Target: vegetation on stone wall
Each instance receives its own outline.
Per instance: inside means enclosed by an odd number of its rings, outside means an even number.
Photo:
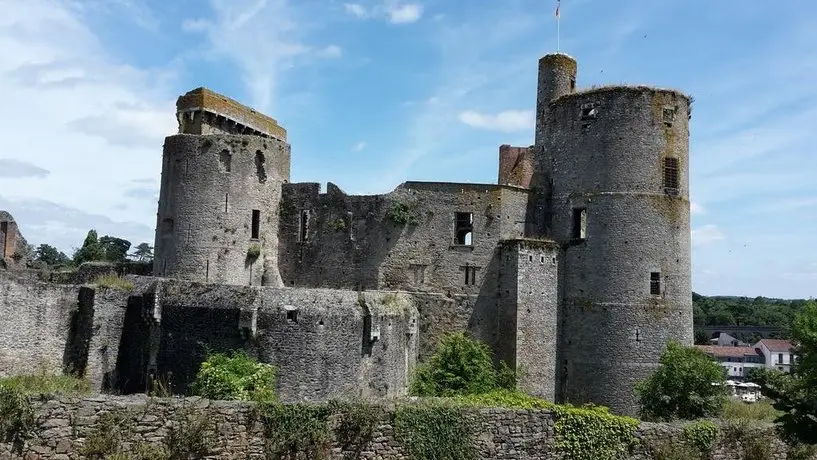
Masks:
[[[408,203],[402,202],[394,202],[385,214],[386,219],[398,225],[416,225],[418,222],[418,217],[416,213]]]
[[[720,412],[727,398],[724,369],[701,351],[692,347],[685,347],[674,341],[667,344],[667,348],[661,357],[658,369],[647,379],[637,384],[636,388],[643,418],[650,420],[694,419],[717,416]]]
[[[346,229],[346,221],[341,218],[337,218],[339,219],[334,219],[330,221],[329,220],[328,227],[336,231],[341,231]]]
[[[251,244],[248,249],[247,252],[247,260],[250,261],[254,261],[258,259],[259,256],[260,258],[261,252],[261,246],[258,244]]]
[[[379,407],[362,402],[331,401],[327,403],[311,404],[282,404],[271,402],[259,403],[254,414],[264,427],[265,443],[265,452],[268,458],[277,459],[327,459],[331,441],[337,441],[344,453],[345,458],[359,458],[359,455],[372,439],[381,411]]]
[[[555,416],[556,447],[568,459],[582,460],[604,458],[617,458],[627,453],[637,442],[635,435],[639,422],[633,418],[611,415],[607,408],[598,406],[573,407],[557,405],[529,395],[516,389],[516,374],[508,365],[497,371],[494,367],[489,347],[460,333],[445,336],[435,352],[427,362],[418,366],[411,383],[411,392],[421,396],[447,397],[445,404],[397,407],[396,417],[402,413],[404,423],[395,422],[395,429],[401,427],[398,435],[405,440],[413,455],[424,455],[418,458],[465,458],[471,443],[449,441],[449,436],[471,439],[473,434],[465,434],[469,426],[460,424],[447,428],[455,432],[435,431],[432,426],[448,419],[466,420],[460,411],[465,407],[499,407],[521,409],[544,409],[552,411]]]
[[[191,387],[193,394],[210,399],[231,400],[249,400],[267,402],[275,400],[275,385],[276,367],[270,364],[259,363],[241,351],[236,351],[230,355],[220,353],[210,354],[202,364]]]
[[[466,416],[462,407],[441,402],[426,402],[419,404],[410,404],[399,406],[395,409],[393,422],[395,437],[405,445],[412,459],[425,459],[469,460],[475,457],[474,434],[475,430],[472,420]]]
[[[193,458],[202,458],[211,452],[215,444],[215,428],[212,423],[205,415],[185,407],[177,410],[169,424],[166,437],[160,445],[148,444],[142,441],[133,443],[131,437],[138,420],[142,415],[141,411],[133,408],[101,415],[93,431],[89,433],[78,453],[84,458],[95,459],[140,460],[169,460]]]
[[[124,291],[132,291],[134,288],[134,283],[115,274],[103,274],[94,279],[93,283],[102,288],[117,289]]]

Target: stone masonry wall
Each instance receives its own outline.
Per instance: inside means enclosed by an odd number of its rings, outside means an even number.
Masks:
[[[101,417],[106,414],[128,414],[136,424],[126,428],[123,446],[127,448],[143,443],[162,446],[172,429],[181,428],[182,414],[209,421],[208,430],[212,435],[212,449],[206,459],[264,459],[264,426],[253,415],[253,406],[248,403],[203,400],[198,398],[180,399],[157,399],[140,396],[124,397],[99,396],[82,399],[48,398],[37,408],[37,425],[28,441],[17,451],[10,443],[0,444],[0,460],[26,459],[59,460],[80,459],[79,452],[98,428]],[[473,409],[465,416],[475,423],[474,438],[478,459],[529,460],[560,460],[564,458],[555,448],[554,415],[545,410]],[[407,447],[395,431],[392,417],[395,410],[385,408],[374,430],[373,437],[357,456],[347,451],[334,439],[328,454],[329,459],[408,459]],[[634,449],[627,460],[648,460],[654,458],[644,446],[681,437],[682,427],[678,425],[642,423],[637,435],[646,442]],[[712,460],[741,460],[740,447],[721,442],[712,455]],[[787,448],[776,438],[770,438],[772,455],[766,460],[785,460]],[[765,425],[759,427],[755,435],[763,434],[773,436],[773,426]]]

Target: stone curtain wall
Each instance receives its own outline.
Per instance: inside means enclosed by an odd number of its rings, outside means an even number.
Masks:
[[[264,428],[254,415],[252,406],[247,403],[202,400],[198,398],[180,399],[163,399],[134,396],[129,397],[97,396],[80,400],[67,398],[46,400],[37,409],[37,426],[22,448],[16,450],[8,443],[0,444],[0,459],[43,459],[65,460],[82,458],[79,452],[98,427],[101,417],[105,414],[130,414],[136,418],[136,425],[127,430],[123,445],[145,443],[160,446],[181,414],[194,414],[209,419],[214,442],[209,459],[264,458]],[[554,448],[555,436],[553,414],[545,410],[480,409],[468,413],[476,425],[478,432],[474,434],[479,459],[554,460],[563,458]],[[392,412],[387,410],[382,413],[370,441],[359,455],[348,456],[336,442],[331,446],[329,458],[394,459],[409,459],[405,444],[396,436],[392,423]],[[682,429],[679,425],[643,423],[637,435],[648,442],[660,442],[681,437]],[[713,452],[712,460],[740,460],[740,447],[721,444]],[[786,458],[786,446],[773,438],[772,456],[767,460],[782,460]],[[647,460],[653,457],[642,447],[637,447],[627,460]],[[773,426],[767,425],[759,429],[764,434],[773,434]]]

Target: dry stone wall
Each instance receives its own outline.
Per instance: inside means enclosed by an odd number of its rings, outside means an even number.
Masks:
[[[83,399],[47,398],[36,409],[36,428],[23,445],[0,444],[0,460],[24,459],[63,460],[86,458],[81,454],[99,430],[104,419],[116,414],[123,428],[120,448],[127,450],[148,445],[158,448],[165,446],[170,433],[202,420],[206,422],[205,434],[209,437],[210,453],[202,458],[213,459],[263,459],[267,439],[264,427],[250,403],[202,400],[198,398],[180,399],[163,399],[134,396],[127,397],[97,396]],[[555,447],[556,434],[554,414],[546,410],[472,409],[466,415],[475,428],[473,437],[478,459],[561,460],[566,458]],[[408,446],[395,430],[393,420],[394,408],[382,408],[370,440],[363,446],[343,448],[334,433],[327,451],[329,459],[409,459]],[[626,459],[631,460],[646,460],[654,458],[644,446],[680,438],[683,428],[679,425],[642,423],[637,434],[643,441]],[[763,425],[754,432],[754,436],[769,436],[769,460],[786,459],[786,446],[773,437],[773,425]],[[713,452],[712,460],[743,460],[740,446],[721,441]],[[336,426],[330,417],[329,426]]]

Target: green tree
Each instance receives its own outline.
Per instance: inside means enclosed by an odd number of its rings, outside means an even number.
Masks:
[[[662,354],[659,367],[648,379],[637,384],[636,389],[641,407],[642,414],[645,418],[662,420],[685,419],[693,419],[717,415],[726,401],[727,395],[725,384],[725,370],[701,351],[692,347],[685,347],[673,341],[668,343],[666,351]]]
[[[96,230],[90,230],[87,235],[83,243],[83,246],[76,251],[73,257],[74,264],[79,265],[85,262],[105,260],[106,256],[105,248],[101,245]]]
[[[143,242],[136,246],[132,255],[137,261],[142,262],[147,262],[153,260],[153,248],[149,243]]]
[[[123,239],[106,235],[99,239],[99,244],[103,247],[105,254],[105,260],[112,262],[121,262],[125,261],[127,257],[127,253],[131,246],[131,242]]]
[[[42,262],[49,266],[54,266],[67,264],[71,261],[68,256],[51,245],[45,244],[40,244],[35,251],[35,260]]]
[[[463,333],[454,333],[443,338],[437,349],[427,362],[419,365],[416,369],[410,387],[410,393],[419,396],[436,396],[445,397],[458,395],[481,394],[497,389],[497,376],[494,368],[490,350],[488,346],[467,336]]]
[[[762,393],[774,401],[773,405],[777,409],[785,413],[776,420],[782,432],[793,443],[817,444],[817,302],[812,301],[804,305],[803,310],[797,314],[793,323],[792,336],[796,344],[795,351],[797,358],[793,365],[791,374],[774,371],[764,371],[753,377],[761,386]]]

